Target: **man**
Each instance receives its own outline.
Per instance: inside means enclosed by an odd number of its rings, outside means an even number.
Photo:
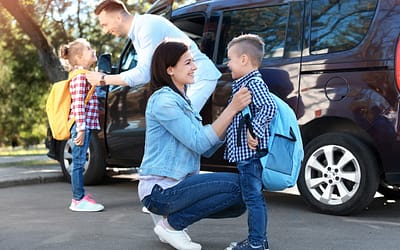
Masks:
[[[210,59],[200,51],[197,45],[183,32],[166,19],[160,16],[148,14],[140,15],[133,15],[129,13],[124,3],[119,0],[105,0],[96,7],[95,12],[104,31],[115,36],[128,36],[131,40],[134,46],[138,56],[138,62],[136,67],[130,70],[117,75],[107,75],[97,72],[89,72],[87,75],[89,82],[95,85],[113,84],[114,85],[133,86],[150,82],[150,65],[152,56],[155,49],[163,40],[168,39],[179,40],[188,44],[196,65],[198,69],[195,73],[195,83],[187,88],[187,95],[191,102],[194,109],[200,111],[214,90],[218,79],[221,74]]]

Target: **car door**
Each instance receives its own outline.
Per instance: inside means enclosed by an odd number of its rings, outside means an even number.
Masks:
[[[144,153],[145,135],[145,112],[147,100],[149,96],[149,84],[141,84],[133,87],[125,86],[110,86],[107,98],[107,105],[106,138],[108,153],[109,164],[113,164],[125,166],[139,166]],[[134,68],[137,63],[137,54],[133,45],[129,39],[121,55],[117,69],[118,73]],[[168,18],[171,13],[173,0],[159,0],[149,9],[148,13],[162,15]]]
[[[209,24],[214,27],[218,27],[216,33],[215,49],[213,54],[213,58],[222,74],[212,98],[212,120],[215,120],[222,111],[227,105],[229,96],[231,95],[232,81],[231,73],[227,66],[227,44],[235,37],[239,35],[248,33],[257,34],[263,38],[265,43],[265,55],[260,70],[271,91],[276,94],[288,103],[295,111],[299,117],[303,114],[302,105],[299,90],[299,77],[301,64],[303,23],[304,1],[297,1],[291,2],[283,1],[277,5],[275,0],[273,5],[263,4],[252,5],[250,4],[245,8],[216,9],[211,12]],[[204,163],[211,164],[223,160],[223,147],[210,160],[205,159]],[[225,161],[225,165],[229,164]]]

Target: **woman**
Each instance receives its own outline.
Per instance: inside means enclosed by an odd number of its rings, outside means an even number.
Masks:
[[[193,84],[196,67],[187,45],[183,43],[174,41],[164,41],[156,49],[152,58],[151,71],[151,88],[154,92],[149,99],[146,110],[146,138],[145,151],[139,174],[139,196],[145,207],[151,212],[165,217],[156,224],[154,230],[162,242],[166,242],[177,249],[201,249],[201,245],[192,241],[184,229],[203,218],[220,218],[237,217],[245,212],[245,206],[242,200],[238,175],[233,173],[221,173],[199,174],[201,155],[210,155],[222,144],[225,133],[234,116],[250,103],[251,99],[250,92],[245,88],[239,90],[227,107],[213,124],[203,126],[201,118],[198,112],[194,111],[186,94],[186,84]]]

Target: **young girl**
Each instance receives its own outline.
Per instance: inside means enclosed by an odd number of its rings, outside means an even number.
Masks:
[[[89,145],[91,131],[100,129],[98,115],[98,101],[95,91],[88,102],[84,103],[85,98],[92,85],[88,82],[84,73],[79,73],[71,79],[69,89],[72,97],[70,118],[75,117],[75,123],[71,129],[71,137],[73,141],[72,156],[72,165],[71,180],[73,197],[69,209],[73,211],[83,211],[92,212],[101,211],[104,209],[103,205],[96,203],[89,195],[85,195],[85,191],[83,185],[83,171],[86,160],[86,155]],[[97,60],[95,52],[90,45],[85,39],[80,38],[66,45],[62,45],[59,52],[60,58],[65,59],[64,63],[67,69],[70,73],[76,70],[88,70]]]

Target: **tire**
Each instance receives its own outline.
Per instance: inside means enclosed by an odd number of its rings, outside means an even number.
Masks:
[[[102,149],[99,143],[97,135],[93,133],[90,138],[90,142],[87,154],[87,162],[85,163],[83,175],[84,179],[84,185],[94,185],[99,184],[102,182],[105,175],[105,162],[103,156]],[[70,140],[63,141],[61,145],[60,156],[60,163],[64,178],[67,182],[71,182],[72,158],[72,139],[68,139]]]
[[[374,153],[368,146],[355,136],[345,133],[328,133],[317,137],[308,143],[305,149],[305,155],[302,167],[297,184],[302,197],[311,208],[321,213],[336,215],[348,215],[356,213],[367,207],[373,199],[379,184],[379,175],[377,161]],[[327,160],[331,154],[332,161]]]

